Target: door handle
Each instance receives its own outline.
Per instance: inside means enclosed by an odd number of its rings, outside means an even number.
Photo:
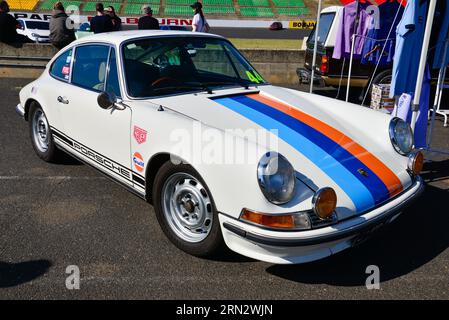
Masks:
[[[58,96],[57,99],[58,102],[64,104],[69,104],[69,100],[65,99],[61,96]]]

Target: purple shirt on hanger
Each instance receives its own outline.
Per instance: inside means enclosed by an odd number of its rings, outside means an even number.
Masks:
[[[355,40],[354,51],[354,56],[360,56],[364,45],[365,39],[363,38],[366,34],[368,30],[367,24],[369,23],[368,15],[365,10],[365,6],[359,4],[359,8],[357,9],[357,2],[355,1],[344,7],[343,12],[340,16],[339,29],[333,54],[333,59],[340,59],[343,57],[350,57],[352,44],[352,36],[355,32],[356,36]],[[358,10],[359,22],[355,31],[356,22],[357,12]]]

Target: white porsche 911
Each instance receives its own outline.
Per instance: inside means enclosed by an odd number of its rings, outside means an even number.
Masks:
[[[419,176],[423,162],[423,154],[413,150],[413,136],[409,125],[399,119],[355,105],[315,95],[269,85],[230,42],[220,36],[166,31],[129,31],[90,36],[76,41],[59,52],[50,62],[41,76],[21,90],[17,111],[29,124],[32,145],[38,156],[46,161],[57,161],[60,149],[92,166],[154,206],[158,220],[165,234],[179,248],[193,255],[202,256],[215,254],[224,244],[242,255],[273,263],[302,263],[323,258],[359,243],[381,226],[394,220],[406,205],[423,191],[423,182]]]

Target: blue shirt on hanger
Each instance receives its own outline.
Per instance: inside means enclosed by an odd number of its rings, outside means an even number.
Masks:
[[[446,57],[444,57],[444,49],[445,41],[448,37],[449,21],[449,4],[447,1],[438,1],[435,15],[435,19],[437,24],[434,28],[438,34],[437,36],[436,43],[432,43],[431,45],[435,46],[434,50],[433,61],[432,65],[433,69],[438,69],[445,65],[447,66],[449,63],[449,47],[448,49]]]
[[[390,97],[399,96],[403,93],[415,91],[417,77],[421,52],[425,30],[427,10],[427,0],[408,0],[403,16],[396,30],[396,42],[395,55],[393,64],[392,81],[390,91]]]

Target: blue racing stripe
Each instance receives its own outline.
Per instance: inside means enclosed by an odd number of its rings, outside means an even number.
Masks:
[[[370,192],[374,200],[376,205],[383,202],[389,198],[389,190],[381,179],[368,167],[352,154],[342,147],[339,144],[322,133],[299,120],[270,106],[245,96],[239,96],[232,98],[243,104],[267,115],[275,119],[294,130],[310,141],[324,150],[331,156],[347,168],[349,172],[361,182]],[[364,176],[357,172],[362,169],[369,174]]]
[[[314,163],[334,181],[349,197],[353,202],[358,212],[362,212],[373,207],[375,203],[373,196],[366,186],[357,179],[343,164],[336,160],[319,146],[308,139],[298,132],[281,122],[261,112],[247,106],[238,101],[234,98],[224,98],[213,100],[267,129],[278,129],[278,136],[297,150]]]

